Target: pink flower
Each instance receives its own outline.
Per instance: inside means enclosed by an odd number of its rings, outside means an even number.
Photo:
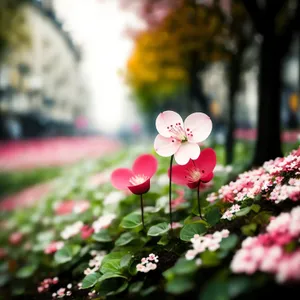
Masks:
[[[186,185],[192,189],[198,187],[199,182],[209,182],[213,177],[213,170],[216,164],[216,155],[214,150],[210,148],[207,148],[200,153],[199,157],[195,160],[190,160],[187,164],[183,166],[181,165],[177,165],[172,167],[172,181],[176,184],[182,185]],[[170,169],[169,172],[170,175]]]
[[[199,143],[204,141],[209,135],[212,129],[212,121],[206,114],[197,112],[190,115],[186,118],[184,122],[179,114],[173,111],[164,111],[157,116],[156,123],[157,132],[159,133],[155,139],[154,144],[155,151],[161,156],[166,157],[170,156],[174,154],[175,160],[179,165],[185,165],[191,159],[197,159],[200,153]]]
[[[89,226],[90,225],[84,225],[81,229],[81,235],[82,239],[86,239],[90,237],[94,232],[94,228]]]
[[[66,200],[62,202],[55,207],[55,214],[58,215],[62,215],[71,214],[72,212],[77,213],[81,213],[87,210],[90,206],[90,205],[89,201],[85,200]]]
[[[118,189],[123,190],[129,189],[132,193],[138,195],[146,193],[150,188],[150,179],[155,173],[157,169],[157,162],[156,158],[152,155],[148,154],[145,154],[138,157],[135,161],[133,165],[132,170],[125,168],[120,168],[115,170],[111,175],[111,181],[113,186]]]
[[[13,245],[16,245],[20,243],[23,237],[23,234],[20,232],[15,232],[11,234],[9,238],[9,242]]]
[[[5,248],[0,248],[0,259],[2,259],[6,257],[7,253],[7,252]]]
[[[55,241],[51,242],[44,250],[45,255],[46,254],[50,254],[54,253],[60,249],[64,246],[64,242],[60,241]]]

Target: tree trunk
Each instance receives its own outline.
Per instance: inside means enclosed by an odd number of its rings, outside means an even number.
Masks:
[[[245,49],[246,45],[242,44],[239,47],[238,52],[232,57],[229,68],[229,82],[228,105],[229,109],[228,114],[228,122],[225,147],[226,153],[226,164],[232,164],[234,157],[234,133],[236,126],[235,120],[236,104],[236,93],[238,92],[240,84],[241,66],[243,54]]]
[[[275,33],[274,26],[270,26],[269,31],[265,34],[261,45],[260,54],[259,85],[258,114],[258,127],[254,158],[252,164],[254,166],[258,166],[271,159],[282,156],[280,132],[280,118],[281,96],[281,88],[282,84],[281,80],[282,62],[283,58],[281,53],[278,49],[279,47]]]

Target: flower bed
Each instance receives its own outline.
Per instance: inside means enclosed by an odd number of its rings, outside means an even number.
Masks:
[[[130,186],[130,190],[118,191],[112,187],[109,177],[113,170],[106,160],[96,165],[88,164],[73,168],[57,181],[54,189],[45,200],[30,208],[2,214],[1,248],[0,252],[1,262],[0,285],[5,299],[17,299],[25,294],[25,299],[104,299],[136,299],[154,297],[161,299],[248,299],[270,297],[283,290],[287,294],[299,290],[300,270],[299,240],[300,236],[300,212],[298,204],[300,197],[300,147],[286,157],[267,162],[260,168],[242,174],[233,182],[219,188],[210,181],[215,162],[212,150],[202,150],[202,156],[196,157],[195,170],[188,164],[188,182],[182,174],[182,167],[174,166],[173,185],[169,204],[168,162],[160,157],[156,166],[153,155],[142,156],[135,160],[138,150],[121,153],[113,163],[114,168],[134,165],[130,171],[118,170],[113,173],[118,179],[112,177],[112,183],[119,188]],[[214,183],[227,176],[215,174]],[[196,188],[200,191],[199,196],[191,188]],[[172,212],[172,222],[170,225],[170,207]],[[196,170],[204,171],[202,177]],[[179,155],[178,161],[186,160]],[[151,164],[145,164],[150,158]]]

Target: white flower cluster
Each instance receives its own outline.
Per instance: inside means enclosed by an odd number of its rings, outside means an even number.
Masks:
[[[115,220],[116,216],[115,214],[107,214],[105,215],[100,217],[95,221],[93,222],[92,226],[94,230],[95,233],[97,233],[102,229],[109,227],[114,218]]]
[[[231,220],[235,213],[239,211],[240,211],[240,205],[236,204],[234,205],[233,205],[227,210],[226,211],[221,218],[222,219],[224,219]]]
[[[72,290],[72,285],[73,284],[69,283],[66,288],[59,288],[61,289],[57,290],[57,292],[52,294],[52,298],[54,299],[59,298],[64,298],[66,296],[70,296],[72,295],[71,288]]]
[[[158,267],[157,266],[156,262],[157,263],[159,262],[158,258],[159,257],[152,253],[146,258],[142,258],[141,261],[141,263],[136,266],[137,271],[146,273],[150,271],[150,270],[154,270]]]
[[[73,224],[66,227],[61,233],[61,237],[65,240],[66,240],[76,235],[80,232],[81,229],[84,225],[82,221],[78,221]]]
[[[195,256],[207,250],[212,251],[216,251],[220,246],[220,242],[221,242],[223,238],[227,238],[228,237],[230,232],[226,229],[225,229],[221,231],[217,231],[212,234],[208,234],[204,236],[200,236],[199,234],[195,234],[191,241],[193,245],[193,249],[187,251],[186,255],[185,256],[187,260],[191,260],[195,258]]]
[[[103,205],[117,204],[125,198],[125,194],[123,192],[119,191],[114,191],[110,193],[105,197],[105,198],[103,202],[105,204]]]
[[[100,251],[92,250],[90,253],[93,257],[94,258],[89,261],[89,266],[88,268],[84,270],[84,274],[87,275],[91,274],[99,270],[101,266],[103,260],[106,254],[106,252],[104,251]]]

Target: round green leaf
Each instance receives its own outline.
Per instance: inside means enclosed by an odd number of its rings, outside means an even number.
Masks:
[[[78,253],[80,249],[80,246],[76,245],[72,245],[74,246],[65,246],[56,252],[54,256],[54,260],[59,264],[62,264],[72,260],[72,257]]]
[[[98,281],[101,282],[108,279],[115,278],[122,278],[127,279],[127,277],[119,273],[110,272],[106,272],[108,273],[103,274],[99,279]]]
[[[207,222],[212,226],[213,226],[219,222],[221,216],[220,213],[219,209],[216,207],[214,207],[208,211],[205,215]]]
[[[205,287],[203,291],[200,295],[199,300],[213,300],[211,299],[220,300],[227,300],[231,299],[229,297],[228,284],[225,282],[215,280],[210,282],[209,282]]]
[[[90,274],[85,277],[82,282],[82,289],[86,289],[92,287],[97,283],[101,276],[101,274],[97,272]]]
[[[181,230],[180,235],[180,239],[184,241],[190,241],[194,236],[196,234],[202,235],[203,234],[206,232],[206,228],[203,224],[199,223],[193,223],[191,224],[186,224]]]
[[[16,272],[16,277],[19,278],[27,278],[31,276],[36,270],[37,269],[37,265],[33,264],[31,265],[29,265],[25,266],[18,270],[17,274]]]
[[[132,255],[130,254],[125,254],[127,255],[123,256],[120,262],[120,267],[123,268],[128,267],[129,264],[132,259]]]
[[[247,207],[242,208],[240,211],[236,212],[236,216],[240,216],[238,217],[246,215],[251,211],[251,206],[247,206]]]
[[[167,283],[166,290],[169,293],[177,295],[180,294],[184,293],[190,290],[194,287],[194,285],[190,278],[178,276],[169,282]]]
[[[147,234],[149,236],[160,236],[164,234],[169,231],[169,224],[165,222],[155,225],[150,227]]]
[[[232,234],[226,238],[222,239],[222,240],[220,244],[220,248],[223,250],[229,250],[233,249],[236,245],[238,241],[238,236],[234,234]]]
[[[96,241],[101,242],[111,242],[112,240],[112,238],[111,237],[106,229],[104,229],[102,230],[97,233],[93,234],[92,238]]]
[[[136,234],[129,232],[125,232],[127,233],[124,233],[116,240],[115,245],[119,247],[119,246],[123,246],[128,244],[133,240],[136,238]]]
[[[120,225],[121,227],[129,229],[138,227],[138,226],[142,225],[141,217],[142,216],[136,213],[132,213],[124,217]]]

